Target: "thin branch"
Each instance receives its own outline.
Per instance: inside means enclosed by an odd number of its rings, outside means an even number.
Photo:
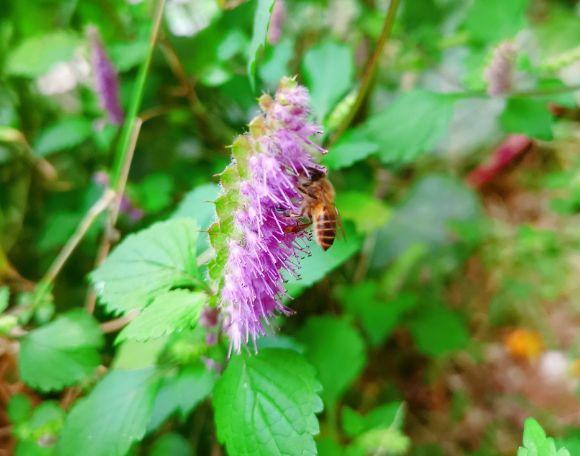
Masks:
[[[391,0],[388,7],[381,32],[373,53],[366,66],[363,74],[363,78],[354,103],[349,112],[332,136],[329,146],[335,143],[338,139],[347,129],[358,112],[367,94],[376,71],[380,57],[391,33],[399,3],[399,0]]]
[[[102,332],[106,334],[116,332],[124,327],[138,316],[140,312],[135,309],[133,309],[122,316],[118,318],[105,322],[101,324],[101,328]]]
[[[42,279],[40,283],[52,283],[55,279],[68,259],[92,225],[96,219],[112,202],[116,194],[108,188],[89,210],[77,228],[75,232],[67,242],[63,248],[59,253]]]

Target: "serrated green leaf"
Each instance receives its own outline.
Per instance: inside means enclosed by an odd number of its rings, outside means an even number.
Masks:
[[[415,89],[400,96],[382,112],[373,116],[361,127],[370,141],[376,143],[379,147],[379,157],[383,163],[407,163],[413,161],[422,154],[431,150],[446,134],[453,112],[454,97],[448,95],[426,91],[421,89]]]
[[[524,28],[526,24],[526,19],[525,15],[528,4],[528,0],[475,0],[468,13],[466,23],[467,29],[475,40],[486,43],[494,43],[507,38],[515,36],[517,32]]]
[[[298,455],[316,455],[316,448],[313,436],[319,432],[319,426],[315,414],[323,409],[317,393],[321,388],[314,376],[314,369],[306,362],[302,356],[291,350],[273,349],[266,349],[253,356],[245,354],[234,356],[214,389],[213,400],[218,439],[226,445],[229,455],[246,454],[269,456],[273,454]]]
[[[274,4],[274,0],[257,0],[256,3],[257,3],[255,12],[252,37],[248,50],[248,55],[247,72],[252,88],[255,89],[256,61],[265,44],[272,10]]]
[[[177,413],[183,421],[185,420],[192,410],[210,394],[214,386],[216,380],[216,376],[200,363],[192,366],[186,367],[175,375],[163,379],[156,397],[148,427],[149,430],[156,429],[173,414]]]
[[[95,388],[90,394],[75,405],[67,417],[57,448],[57,453],[62,456],[124,456],[133,442],[140,440],[145,435],[159,382],[159,378],[154,368],[132,371],[111,371]]]
[[[50,154],[75,147],[81,144],[92,135],[92,124],[88,119],[81,117],[68,117],[60,120],[44,129],[36,140],[33,147],[36,154],[42,156],[46,156]]]
[[[187,290],[172,290],[155,297],[151,304],[144,309],[118,336],[117,341],[120,342],[129,339],[143,341],[157,338],[195,326],[199,318],[203,306],[207,301],[207,294],[200,292],[191,292]]]
[[[317,370],[319,379],[323,387],[321,396],[328,408],[332,407],[335,402],[343,394],[359,375],[365,364],[366,354],[363,340],[357,331],[346,321],[331,316],[311,317],[298,334],[298,340],[305,346],[305,355],[308,360]]]
[[[565,448],[561,448],[557,450],[554,439],[547,436],[545,432],[537,421],[533,418],[527,418],[524,423],[523,443],[524,447],[519,447],[517,455],[520,456],[570,456],[569,451]]]
[[[442,307],[435,307],[421,311],[408,326],[419,349],[424,353],[431,356],[441,356],[453,351],[461,349],[465,347],[469,340],[469,334],[465,324],[458,314]]]
[[[190,456],[194,454],[193,448],[192,447],[188,440],[187,440],[179,434],[175,433],[169,433],[163,435],[155,441],[151,449],[148,454],[150,456]]]
[[[21,339],[19,366],[20,376],[31,387],[44,391],[58,390],[76,383],[92,373],[100,362],[99,350],[103,344],[103,337],[98,324],[92,317],[82,310],[74,310],[62,315],[53,322],[31,332]]]
[[[46,73],[57,63],[67,61],[73,57],[75,49],[79,46],[80,42],[79,38],[71,32],[63,31],[57,31],[53,33],[33,36],[28,38],[24,41],[9,54],[6,67],[6,71],[9,75],[28,77],[32,78],[40,76]]]
[[[352,53],[349,46],[330,41],[324,41],[309,49],[305,55],[303,65],[304,75],[307,85],[310,90],[312,107],[320,123],[324,120],[342,96],[346,94],[351,87],[354,75],[354,65]]]
[[[346,132],[336,144],[331,147],[328,153],[323,158],[323,164],[331,169],[339,169],[350,166],[357,162],[365,159],[370,155],[379,151],[379,145],[375,142],[369,139],[365,131],[358,129],[354,129]]]
[[[500,117],[500,123],[505,131],[511,133],[521,133],[534,138],[545,140],[549,140],[553,139],[552,126],[552,116],[549,111],[545,101],[522,98],[510,98],[507,103],[506,107]]]
[[[90,277],[102,303],[112,312],[124,312],[134,309],[141,309],[147,306],[156,296],[178,286],[199,286],[200,280],[196,259],[196,245],[199,229],[194,221],[189,219],[173,219],[168,221],[157,223],[146,229],[125,238],[99,268],[92,273]]]

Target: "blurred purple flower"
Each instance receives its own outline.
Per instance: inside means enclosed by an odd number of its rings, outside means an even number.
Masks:
[[[282,35],[283,27],[286,17],[286,9],[285,5],[284,0],[275,0],[272,12],[271,17],[268,33],[268,39],[269,43],[273,44],[277,44],[279,42]]]
[[[123,120],[123,113],[119,99],[119,85],[117,73],[105,50],[98,31],[95,27],[90,27],[87,32],[90,41],[91,51],[91,64],[94,78],[95,90],[100,102],[102,108],[107,112],[109,121],[113,124],[122,124]]]
[[[224,327],[230,339],[232,349],[239,353],[242,346],[265,332],[264,328],[271,316],[277,313],[288,314],[289,310],[280,301],[285,292],[283,281],[283,270],[297,277],[297,264],[300,254],[307,253],[305,246],[300,245],[300,241],[307,235],[303,232],[295,233],[288,231],[297,223],[291,215],[299,213],[302,197],[297,190],[299,175],[306,176],[313,170],[325,170],[312,159],[311,151],[326,152],[310,140],[310,135],[322,133],[320,127],[309,122],[309,98],[307,90],[290,79],[283,79],[274,99],[265,94],[259,101],[264,115],[251,122],[251,134],[247,136],[253,150],[248,160],[249,178],[241,183],[240,188],[243,203],[234,214],[235,225],[241,236],[230,241],[221,300],[224,316]]]
[[[484,78],[487,83],[487,91],[490,96],[501,96],[506,94],[512,89],[513,81],[513,68],[516,55],[516,48],[514,44],[506,41],[502,43],[494,49],[490,62],[484,72]]]

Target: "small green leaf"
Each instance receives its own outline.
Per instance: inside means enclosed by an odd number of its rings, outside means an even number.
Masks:
[[[465,347],[469,340],[469,334],[464,322],[458,314],[442,307],[435,307],[421,311],[409,325],[409,328],[418,347],[423,353],[432,356],[441,356],[453,351],[461,349]]]
[[[415,89],[400,96],[382,112],[373,116],[361,127],[370,141],[376,143],[379,147],[379,157],[385,163],[407,163],[413,161],[422,154],[431,150],[446,134],[453,112],[454,97],[448,95],[430,92],[420,89]]]
[[[44,75],[57,63],[71,60],[77,47],[80,43],[79,37],[67,31],[58,31],[50,34],[31,36],[24,41],[9,54],[6,67],[6,71],[9,75],[28,77],[32,78]]]
[[[62,315],[53,322],[31,332],[21,339],[21,344],[19,362],[20,377],[31,387],[44,391],[58,390],[76,383],[92,373],[100,362],[99,350],[103,344],[103,337],[98,324],[92,317],[82,310],[74,310]]]
[[[519,31],[525,27],[526,23],[526,11],[528,4],[528,0],[475,0],[468,13],[466,24],[467,29],[475,40],[485,43],[494,43],[504,39],[513,37]]]
[[[354,74],[354,68],[353,57],[349,46],[330,41],[323,41],[312,48],[305,54],[303,65],[305,79],[311,94],[311,103],[314,111],[320,122],[324,120],[342,96],[346,94],[351,87]]]
[[[267,54],[268,56],[260,66],[259,73],[261,80],[264,81],[269,88],[275,89],[279,82],[285,75],[290,74],[289,67],[289,63],[293,57],[294,45],[292,39],[286,38],[276,45],[269,48]]]
[[[354,129],[346,132],[336,144],[331,147],[328,153],[323,158],[323,164],[331,169],[339,169],[350,166],[357,162],[365,159],[370,155],[379,151],[379,145],[375,142],[370,140],[366,132],[360,129]]]
[[[159,381],[155,368],[149,368],[132,371],[111,371],[95,388],[90,394],[75,405],[67,417],[57,448],[57,454],[64,456],[124,456],[128,451],[132,443],[139,440],[145,435]]]
[[[553,140],[552,125],[552,116],[549,112],[545,101],[522,98],[510,98],[503,113],[501,114],[500,119],[501,124],[505,131],[511,133],[521,133],[534,138],[545,140]]]
[[[398,417],[402,414],[403,402],[392,402],[375,408],[370,411],[364,416],[349,407],[345,407],[342,412],[342,422],[346,435],[352,438],[356,437],[368,431],[373,429],[389,427],[400,428],[403,420]]]
[[[149,44],[147,37],[143,37],[131,41],[115,43],[108,47],[108,54],[112,61],[115,68],[120,72],[125,72],[141,64],[147,55]]]
[[[256,0],[257,5],[254,18],[252,38],[249,47],[247,69],[248,76],[252,87],[255,90],[256,61],[265,44],[272,10],[274,4],[274,0]]]
[[[36,154],[42,156],[46,156],[50,154],[75,147],[81,144],[91,136],[92,130],[91,122],[87,119],[82,117],[65,118],[45,128],[37,139],[34,144],[34,149]]]
[[[358,232],[367,234],[379,228],[387,222],[391,212],[387,206],[380,200],[367,193],[352,191],[347,191],[338,194],[336,200],[336,205],[343,220],[351,220],[355,225]]]
[[[366,355],[363,340],[357,331],[346,321],[330,316],[310,318],[298,334],[298,340],[304,345],[306,357],[317,370],[319,379],[323,387],[321,396],[329,409],[335,402],[348,388],[361,372],[365,364]]]
[[[214,389],[213,401],[218,438],[226,445],[229,454],[251,454],[255,456],[278,454],[293,455],[316,455],[316,448],[313,436],[319,432],[319,426],[315,413],[322,411],[322,404],[317,394],[321,387],[314,377],[314,370],[301,356],[292,350],[266,349],[253,356],[245,354],[234,356]]]
[[[190,456],[194,454],[194,452],[188,440],[187,440],[179,434],[171,432],[173,433],[164,434],[156,440],[148,454],[150,456]]]
[[[524,447],[519,447],[517,455],[520,456],[570,456],[570,452],[565,448],[561,448],[557,450],[555,442],[553,438],[548,437],[538,422],[533,418],[527,418],[524,423],[523,443]]]
[[[389,427],[383,428],[373,429],[360,436],[355,442],[354,446],[363,450],[364,454],[391,455],[395,456],[405,454],[408,450],[411,444],[411,440],[398,429]]]
[[[31,415],[32,411],[32,404],[30,398],[23,394],[19,393],[10,397],[7,407],[7,411],[9,419],[12,424],[18,424],[27,420],[28,420]]]
[[[139,202],[139,206],[143,208],[146,212],[158,212],[168,207],[172,201],[172,194],[174,185],[174,181],[171,175],[163,173],[153,173],[146,176],[138,185],[134,186],[134,191]]]
[[[196,243],[199,229],[194,221],[187,219],[173,219],[168,221],[157,223],[147,229],[126,237],[101,266],[91,274],[91,280],[101,300],[111,312],[124,312],[134,309],[141,309],[147,306],[155,296],[180,286],[194,286],[200,283],[199,273],[196,261]]]
[[[175,375],[163,379],[155,400],[148,427],[149,430],[156,429],[173,414],[178,413],[181,419],[185,420],[192,410],[210,394],[214,386],[216,376],[200,363],[183,369]]]
[[[10,294],[9,288],[5,286],[1,286],[3,287],[0,287],[0,313],[4,312],[7,308],[9,304],[9,300]]]
[[[118,336],[117,342],[129,339],[141,341],[157,338],[195,326],[199,318],[203,306],[207,301],[207,294],[200,292],[192,292],[185,290],[173,290],[155,297],[151,304],[144,309]]]

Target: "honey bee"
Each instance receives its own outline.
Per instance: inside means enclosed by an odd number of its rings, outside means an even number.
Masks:
[[[327,178],[325,172],[315,169],[309,169],[309,176],[300,176],[298,190],[303,196],[299,217],[309,219],[308,223],[298,223],[286,231],[297,232],[305,229],[312,224],[314,237],[317,244],[325,251],[331,247],[336,237],[337,231],[337,227],[340,223],[337,210],[334,202],[335,194],[333,186]]]

